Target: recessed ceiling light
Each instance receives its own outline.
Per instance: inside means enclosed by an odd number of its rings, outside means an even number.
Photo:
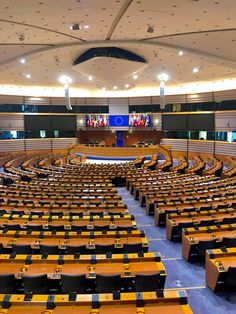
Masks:
[[[113,86],[113,89],[117,90],[115,89],[119,88],[117,86]]]
[[[94,77],[90,76],[88,77],[89,81],[92,81],[94,79],[92,78]]]
[[[182,56],[184,54],[183,51],[179,51],[179,56]]]
[[[193,69],[193,73],[198,73],[199,72],[199,68],[195,67]]]
[[[23,58],[21,58],[20,61],[21,64],[25,64],[26,60]]]
[[[60,83],[61,83],[65,85],[69,85],[72,81],[72,80],[69,76],[63,75],[61,75],[59,79]]]
[[[161,81],[167,81],[169,78],[168,74],[164,73],[162,73],[158,75],[158,79]]]
[[[27,74],[24,76],[28,79],[32,78],[31,77],[31,74]]]
[[[129,88],[131,86],[129,84],[125,84],[125,88]]]
[[[89,29],[91,27],[88,25],[84,25],[85,30],[86,29]]]
[[[135,81],[138,77],[138,75],[136,74],[135,75],[134,73],[133,78]]]
[[[106,90],[106,87],[102,87],[102,90]]]

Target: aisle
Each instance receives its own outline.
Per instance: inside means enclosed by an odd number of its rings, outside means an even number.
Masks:
[[[160,252],[162,257],[162,261],[166,268],[167,274],[165,289],[186,289],[188,296],[190,305],[194,313],[195,314],[205,314],[212,313],[217,314],[236,313],[236,305],[226,301],[223,297],[215,295],[210,289],[206,288],[205,281],[205,271],[201,265],[187,263],[182,257],[182,247],[181,243],[174,243],[166,240],[166,235],[165,228],[155,227],[154,222],[154,217],[145,215],[145,208],[139,206],[139,202],[134,200],[133,197],[126,188],[117,188],[118,193],[122,198],[125,204],[127,204],[130,214],[134,214],[138,229],[145,230],[149,243],[149,251]]]

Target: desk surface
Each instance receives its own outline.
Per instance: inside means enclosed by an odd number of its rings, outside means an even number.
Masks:
[[[53,304],[56,307],[52,310],[47,310],[47,305],[48,295],[33,295],[32,300],[28,302],[24,301],[24,296],[20,295],[9,295],[10,308],[0,313],[17,314],[63,314],[67,313],[72,314],[109,314],[113,313],[118,314],[122,313],[129,314],[154,314],[158,313],[163,314],[192,314],[191,309],[187,303],[187,299],[185,291],[164,291],[164,296],[159,298],[158,299],[155,292],[142,293],[142,298],[145,305],[142,307],[137,307],[137,293],[121,293],[120,300],[113,300],[113,294],[87,295],[77,295],[76,301],[68,302],[68,295],[58,295],[54,297]],[[92,302],[95,298],[98,301],[100,306],[98,309],[93,309]],[[0,295],[0,304],[1,304],[5,296],[6,295]]]

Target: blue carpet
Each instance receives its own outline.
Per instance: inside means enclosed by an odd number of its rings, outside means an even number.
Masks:
[[[236,303],[233,303],[226,300],[224,296],[215,294],[211,290],[206,287],[205,278],[205,269],[200,265],[187,263],[182,257],[182,247],[181,243],[174,243],[166,240],[166,233],[165,228],[156,227],[154,224],[154,216],[146,216],[144,207],[139,207],[139,202],[134,200],[132,196],[125,188],[118,188],[118,193],[122,198],[125,204],[127,204],[129,211],[135,218],[137,224],[137,228],[145,231],[149,242],[149,251],[160,252],[162,257],[162,261],[167,271],[167,277],[165,287],[167,289],[184,289],[185,287],[188,295],[188,300],[194,314],[206,314],[210,313],[217,314],[231,314],[236,313]]]

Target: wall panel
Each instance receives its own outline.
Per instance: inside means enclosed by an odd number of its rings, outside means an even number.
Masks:
[[[0,131],[11,130],[24,131],[24,116],[21,114],[1,114],[0,117]]]

